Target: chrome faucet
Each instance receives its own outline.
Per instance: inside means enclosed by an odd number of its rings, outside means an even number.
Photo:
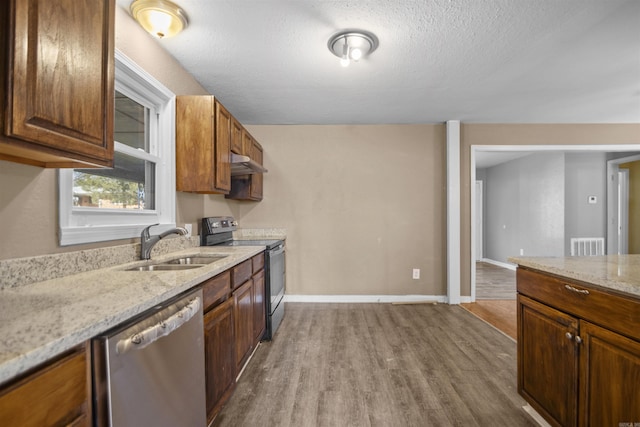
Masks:
[[[144,228],[141,234],[141,259],[146,260],[150,259],[152,249],[155,244],[163,238],[171,234],[186,235],[189,233],[185,228],[179,227],[173,228],[166,231],[158,235],[151,236],[149,232],[150,228],[160,224],[154,224]]]

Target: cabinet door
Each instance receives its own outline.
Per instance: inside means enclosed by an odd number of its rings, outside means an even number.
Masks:
[[[82,346],[70,354],[54,362],[12,385],[0,389],[0,426],[9,427],[76,426],[90,426],[92,422],[91,409],[91,381],[88,351],[86,347]]]
[[[215,170],[215,188],[221,192],[228,193],[231,188],[230,150],[231,138],[231,114],[225,109],[223,105],[216,101],[215,105],[216,123],[216,130],[215,153],[216,157]]]
[[[205,366],[207,419],[209,424],[231,395],[235,385],[235,375],[236,371],[234,337],[234,299],[229,299],[204,315],[205,340]]]
[[[233,116],[231,119],[231,149],[234,153],[244,155],[246,154],[243,149],[242,136],[243,132],[243,128],[241,124]]]
[[[230,168],[231,116],[225,108],[211,96],[177,96],[176,101],[176,187],[178,191],[183,191],[203,193],[221,193],[225,194],[229,193],[231,180]]]
[[[517,342],[518,352],[518,392],[544,417],[552,424],[566,426],[577,425],[578,383],[578,348],[575,341],[578,329],[578,320],[561,312],[518,294],[518,338]]]
[[[250,197],[251,200],[255,200],[257,201],[262,200],[263,196],[263,174],[254,174],[251,176]],[[252,155],[252,159],[261,165],[263,164],[263,151],[261,146],[254,140]]]
[[[266,312],[265,287],[264,270],[259,270],[253,277],[253,321],[254,325],[253,329],[254,337],[254,343],[256,344],[261,341],[265,331],[266,325]]]
[[[580,381],[580,403],[579,426],[617,426],[626,423],[640,423],[640,342],[625,337],[587,322],[580,321],[580,335],[583,341],[580,359],[581,370]]]
[[[113,163],[114,77],[114,0],[32,0],[26,1],[10,0],[9,25],[1,29],[0,32],[8,31],[10,49],[0,51],[3,57],[7,51],[11,56],[6,64],[7,71],[0,72],[7,89],[3,100],[5,108],[1,133],[12,139],[1,139],[0,153],[20,159],[25,163],[51,167],[73,167],[72,161],[77,160],[87,164],[112,167]]]
[[[176,101],[176,187],[178,191],[199,192],[215,192],[215,184],[212,170],[215,166],[215,153],[214,149],[215,139],[215,113],[214,100],[212,96],[177,96]]]
[[[239,373],[249,356],[251,351],[254,337],[253,332],[253,315],[252,292],[253,282],[250,278],[246,283],[241,286],[233,293],[234,301],[235,337],[235,344],[237,369],[236,374]]]
[[[247,155],[251,155],[253,147],[253,139],[251,135],[247,130],[243,128],[242,133],[242,149],[244,154]]]

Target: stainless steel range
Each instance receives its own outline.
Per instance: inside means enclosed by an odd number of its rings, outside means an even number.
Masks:
[[[233,238],[233,232],[237,227],[237,222],[231,217],[209,217],[202,218],[201,229],[201,246],[265,246],[265,293],[270,296],[266,300],[266,331],[263,340],[271,340],[277,329],[284,315],[284,305],[283,298],[285,291],[285,241],[280,239],[266,239],[242,240]]]

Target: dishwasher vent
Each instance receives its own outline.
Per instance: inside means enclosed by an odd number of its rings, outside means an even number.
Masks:
[[[604,255],[604,238],[600,237],[595,238],[591,237],[585,237],[583,238],[571,238],[571,256],[591,256]]]

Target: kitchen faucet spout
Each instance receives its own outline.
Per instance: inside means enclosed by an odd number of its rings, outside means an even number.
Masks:
[[[179,227],[172,228],[157,235],[150,236],[149,228],[160,224],[154,224],[144,228],[141,234],[141,259],[146,260],[150,259],[153,246],[157,243],[163,238],[169,235],[174,234],[182,235],[184,236],[188,234],[188,232],[185,228]]]

